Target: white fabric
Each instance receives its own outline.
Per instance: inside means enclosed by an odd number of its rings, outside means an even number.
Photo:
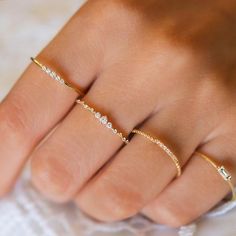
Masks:
[[[72,236],[81,235],[85,236],[114,235],[120,235],[120,234],[129,236],[133,235],[142,236],[154,235],[165,236],[192,236],[197,235],[197,222],[183,227],[178,230],[171,229],[160,225],[155,224],[141,216],[136,216],[128,220],[111,224],[100,223],[93,220],[81,213],[75,205],[71,204],[61,205],[52,203],[43,198],[31,185],[28,177],[24,177],[18,184],[14,192],[10,194],[4,199],[0,201],[0,236]],[[236,202],[225,203],[203,217],[203,218],[214,217],[218,217],[232,209],[236,206]],[[236,231],[234,229],[228,234],[222,234],[225,236],[233,236]]]
[[[138,215],[128,221],[111,224],[100,224],[91,220],[85,216],[72,204],[62,206],[57,204],[49,203],[34,190],[27,177],[21,179],[13,193],[0,201],[0,236],[103,236],[109,235],[118,236],[118,235],[127,236],[135,235],[142,236],[194,236],[236,236],[236,230],[235,223],[236,221],[236,209],[226,214],[224,213],[236,206],[235,203],[221,206],[190,226],[183,227],[179,230],[170,229],[154,224]],[[14,1],[0,1],[0,96],[0,100],[4,96],[13,84],[23,69],[29,62],[29,57],[36,55],[39,51],[80,5],[82,1],[78,0],[69,0],[71,1],[57,0],[44,1],[38,0],[25,0],[20,2]]]

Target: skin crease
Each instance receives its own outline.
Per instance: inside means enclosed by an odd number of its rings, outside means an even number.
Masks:
[[[0,106],[0,154],[0,194],[4,195],[13,185],[26,160],[31,159],[33,184],[49,199],[60,202],[72,200],[85,212],[96,219],[109,222],[128,218],[140,212],[154,221],[174,227],[190,223],[216,205],[229,191],[228,186],[211,166],[205,161],[193,154],[195,150],[200,150],[228,168],[236,180],[235,144],[236,140],[236,89],[235,85],[236,39],[235,23],[236,3],[232,1],[214,1],[136,0],[90,0],[77,12],[62,30],[38,56],[41,61],[55,70],[86,93],[84,99],[103,114],[107,114],[115,126],[125,134],[129,134],[133,128],[137,127],[159,138],[178,156],[183,169],[182,177],[175,179],[176,171],[173,163],[160,148],[137,135],[133,137],[129,145],[123,146],[119,139],[95,121],[89,113],[80,107],[73,104],[77,95],[72,91],[52,81],[32,64],[29,67]]]

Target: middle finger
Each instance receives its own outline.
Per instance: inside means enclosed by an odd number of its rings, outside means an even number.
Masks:
[[[105,163],[122,145],[122,141],[107,128],[100,124],[91,113],[80,105],[76,105],[71,112],[48,140],[33,154],[32,161],[32,173],[33,181],[38,188],[47,196],[52,199],[58,201],[65,201],[70,200],[85,183],[98,169],[102,167]],[[103,114],[108,116],[113,125],[126,136],[135,126],[146,118],[154,106],[155,99],[147,99],[146,106],[136,112],[130,113],[130,103],[135,107],[140,107],[148,93],[141,98],[138,93],[130,93],[126,88],[132,86],[135,91],[144,90],[136,83],[120,89],[113,89],[120,87],[119,83],[130,83],[116,79],[124,77],[123,75],[118,75],[114,76],[114,72],[111,68],[111,71],[106,72],[97,79],[87,94],[84,98],[87,104]]]

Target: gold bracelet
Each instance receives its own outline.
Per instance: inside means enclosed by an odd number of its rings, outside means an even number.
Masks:
[[[150,135],[142,131],[135,129],[131,132],[137,134],[138,134],[144,137],[154,143],[158,145],[162,150],[166,152],[166,153],[173,161],[176,167],[177,171],[177,176],[179,177],[181,174],[181,167],[178,159],[172,151],[163,143],[158,139],[156,138],[154,138]]]
[[[196,154],[201,157],[213,166],[224,180],[227,182],[232,192],[232,199],[231,199],[232,201],[236,200],[236,195],[233,184],[231,180],[232,180],[232,177],[228,170],[223,166],[218,166],[214,161],[204,154],[196,151],[195,154]]]
[[[82,107],[92,113],[96,119],[98,119],[100,123],[113,132],[113,134],[117,135],[125,144],[128,144],[129,142],[129,140],[120,132],[115,128],[114,128],[112,123],[109,121],[108,120],[107,116],[104,116],[100,113],[96,111],[82,100],[78,99],[77,98],[76,103],[82,105]]]
[[[64,85],[65,85],[71,89],[72,89],[76,92],[81,96],[82,96],[85,94],[82,92],[77,88],[62,78],[54,71],[42,64],[36,59],[32,57],[31,58],[32,62],[36,65],[44,72],[50,76],[51,78],[60,83]]]

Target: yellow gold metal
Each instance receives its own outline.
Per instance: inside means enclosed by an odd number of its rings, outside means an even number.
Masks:
[[[227,182],[232,192],[232,199],[230,200],[235,201],[236,199],[236,195],[233,183],[232,182],[232,177],[228,171],[224,166],[220,166],[215,163],[211,158],[202,153],[196,151],[195,154],[196,154],[201,157],[213,166],[224,180]]]
[[[94,115],[95,118],[99,120],[99,122],[107,128],[111,130],[113,133],[114,134],[118,136],[125,144],[128,144],[129,142],[129,140],[120,132],[115,128],[113,127],[112,123],[108,120],[107,116],[105,116],[98,112],[93,108],[87,104],[82,100],[77,98],[76,103],[81,105],[83,108],[87,110]]]
[[[150,135],[142,131],[135,129],[132,132],[132,133],[141,135],[142,136],[154,143],[158,145],[162,150],[166,152],[166,153],[173,161],[176,167],[177,171],[177,176],[179,177],[181,174],[181,167],[178,159],[172,151],[163,143],[158,139],[153,137]]]
[[[31,58],[32,62],[36,65],[43,71],[50,76],[55,80],[65,85],[76,92],[81,96],[85,95],[84,94],[84,93],[74,86],[65,80],[60,77],[56,72],[52,71],[52,70],[41,63],[36,59],[32,57]]]

